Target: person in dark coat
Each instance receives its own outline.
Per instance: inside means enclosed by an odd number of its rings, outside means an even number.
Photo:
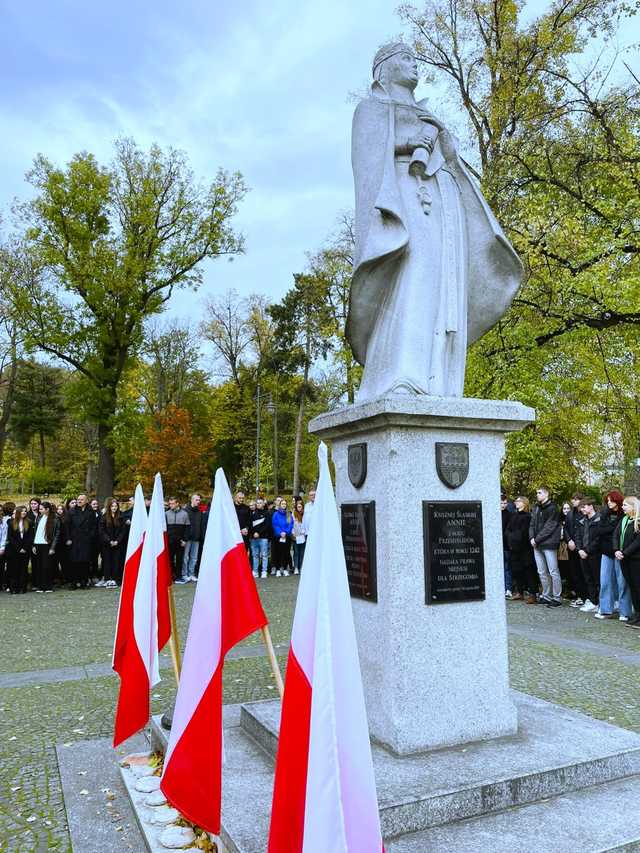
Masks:
[[[56,549],[60,534],[61,526],[53,504],[45,500],[41,505],[42,511],[38,519],[33,540],[32,552],[34,556],[34,587],[37,591],[48,592],[52,591],[54,560]]]
[[[178,501],[174,496],[168,499],[169,507],[165,513],[169,554],[173,580],[182,583],[182,570],[184,549],[189,533],[190,522],[188,514],[179,505]]]
[[[103,579],[96,584],[97,587],[106,588],[115,588],[121,584],[122,580],[124,557],[125,553],[124,546],[127,528],[121,516],[119,502],[111,496],[105,502],[99,525],[102,559]]]
[[[57,543],[54,564],[54,573],[57,573],[60,584],[70,583],[68,553],[69,555],[69,546],[66,544],[69,539],[69,533],[68,514],[64,504],[59,504],[56,511],[60,526],[60,532]]]
[[[244,502],[245,496],[243,492],[238,491],[234,498],[235,508],[241,533],[247,553],[249,553],[250,545],[251,512],[249,506]]]
[[[94,510],[89,506],[86,494],[79,494],[77,501],[77,506],[69,513],[69,557],[72,588],[76,589],[89,586],[89,568],[96,536],[96,516]]]
[[[510,551],[506,537],[506,528],[514,509],[510,507],[510,502],[505,492],[501,493],[501,512],[502,526],[503,548],[503,560],[504,576],[505,594],[507,598],[512,598],[512,588],[513,584],[512,579],[511,558]]]
[[[584,605],[579,609],[583,612],[593,612],[598,609],[599,597],[599,586],[601,555],[600,537],[599,533],[600,521],[600,515],[597,509],[595,500],[591,498],[586,498],[579,504],[584,516],[579,535],[580,541],[579,553],[587,592],[587,598]]]
[[[511,559],[512,578],[515,589],[512,596],[512,600],[524,600],[529,604],[537,603],[536,595],[538,588],[538,576],[535,566],[533,551],[529,538],[529,530],[531,519],[529,500],[525,497],[519,495],[515,502],[515,512],[509,514],[505,535],[505,540],[510,551]]]
[[[570,499],[571,510],[565,517],[562,533],[563,540],[567,543],[568,552],[569,586],[575,592],[577,597],[569,605],[575,608],[582,606],[587,597],[587,593],[579,555],[581,531],[584,517],[580,509],[580,504],[584,497],[583,493],[575,492]]]
[[[16,507],[14,515],[9,524],[7,549],[8,553],[8,565],[9,589],[12,594],[27,593],[27,568],[32,551],[35,529],[27,516],[27,507],[23,505]]]
[[[256,508],[251,515],[251,548],[253,576],[266,578],[267,574],[269,554],[269,543],[273,535],[270,515],[262,498],[258,498],[256,502]]]
[[[618,490],[612,490],[605,495],[605,504],[600,511],[600,520],[597,532],[599,539],[599,549],[601,553],[600,566],[600,606],[599,611],[593,615],[598,619],[612,619],[617,618],[614,614],[615,602],[618,602],[619,615],[625,623],[632,614],[632,602],[629,588],[622,572],[621,563],[615,559],[614,550],[613,535],[624,514],[622,508],[624,497]]]
[[[625,578],[629,586],[635,615],[626,623],[629,627],[640,629],[640,500],[635,496],[626,496],[622,505],[624,515],[615,530],[613,536],[614,553],[615,559],[619,561]]]
[[[196,568],[198,560],[199,552],[203,539],[204,526],[203,521],[203,513],[200,508],[201,500],[201,496],[196,493],[191,496],[190,504],[184,507],[185,511],[188,515],[190,524],[183,556],[182,573],[182,581],[196,581]]]
[[[562,584],[559,570],[557,553],[561,535],[561,525],[558,508],[555,503],[551,501],[549,489],[545,486],[541,486],[536,491],[537,504],[532,511],[529,534],[537,569],[542,586],[542,593],[540,601],[554,607],[561,606]]]
[[[89,577],[94,582],[101,578],[102,574],[102,570],[100,566],[100,560],[101,546],[99,526],[102,514],[100,508],[98,500],[94,498],[90,501],[90,505],[95,517],[95,523],[94,534],[91,549],[91,555],[89,563]]]

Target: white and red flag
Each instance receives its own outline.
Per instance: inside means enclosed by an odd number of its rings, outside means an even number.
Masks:
[[[113,667],[121,676],[121,688],[116,711],[114,747],[147,724],[150,714],[149,689],[160,681],[158,653],[170,638],[171,630],[169,599],[171,576],[166,539],[166,522],[161,475],[156,474],[150,509],[147,517],[141,485],[137,485],[127,551],[114,649]]]
[[[205,538],[168,747],[165,756],[161,788],[168,801],[191,822],[212,833],[219,834],[221,810],[222,726],[222,673],[226,653],[245,637],[267,624],[249,564],[230,491],[222,469],[217,469],[214,492]]]
[[[126,553],[113,654],[112,667],[120,676],[120,687],[115,716],[114,733],[114,747],[141,729],[149,720],[149,688],[148,656],[142,651],[148,648],[148,641],[144,633],[144,627],[150,620],[150,598],[144,599],[145,592],[138,588],[139,574],[147,517],[142,489],[139,483],[135,490],[134,503]],[[147,610],[147,617],[143,618],[142,610]],[[148,578],[144,582],[148,587]]]
[[[268,853],[380,853],[383,849],[368,727],[339,520],[328,466],[326,446],[321,442],[319,452],[320,476],[298,593],[286,677],[277,757]]]

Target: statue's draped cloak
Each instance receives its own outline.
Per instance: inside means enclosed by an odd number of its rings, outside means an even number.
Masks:
[[[385,297],[386,288],[393,285],[409,239],[395,168],[395,109],[381,85],[374,82],[372,96],[361,101],[355,111],[352,136],[352,162],[355,186],[356,207],[354,267],[346,332],[356,358],[361,365],[365,363],[368,344]],[[468,301],[467,320],[467,339],[470,344],[479,338],[503,316],[519,288],[523,274],[522,264],[485,201],[464,163],[457,153],[446,165],[455,178],[460,191],[466,228]],[[444,163],[439,141],[430,159]],[[422,113],[430,113],[425,101],[417,103]],[[433,123],[442,128],[441,122],[433,116]],[[441,129],[440,136],[448,132]]]

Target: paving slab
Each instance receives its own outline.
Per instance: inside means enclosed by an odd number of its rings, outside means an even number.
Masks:
[[[80,741],[68,745],[58,744],[56,750],[73,853],[124,853],[128,851],[140,853],[146,849],[132,806],[119,772],[119,761],[128,753],[149,750],[149,744],[145,735],[136,735],[115,751],[108,739]]]

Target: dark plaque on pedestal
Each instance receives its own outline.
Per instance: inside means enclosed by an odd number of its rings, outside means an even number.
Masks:
[[[342,537],[350,592],[351,596],[373,602],[377,602],[375,511],[375,501],[364,503],[345,503],[341,505],[341,521]]]
[[[423,501],[423,528],[425,575],[425,604],[485,600],[484,560],[482,518],[482,506],[480,502],[453,501],[441,502]]]

